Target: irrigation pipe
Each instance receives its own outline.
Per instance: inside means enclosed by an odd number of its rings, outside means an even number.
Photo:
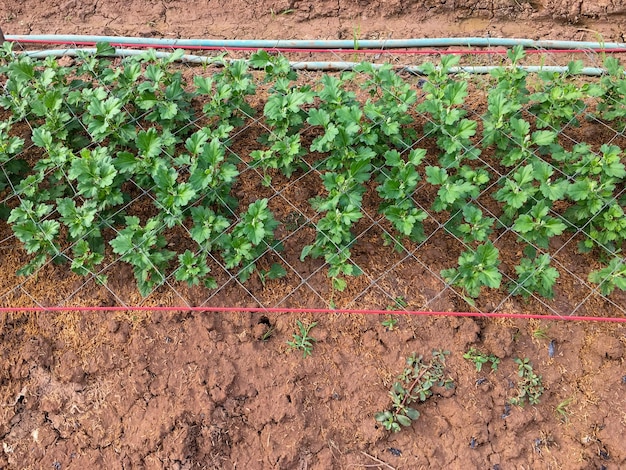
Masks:
[[[157,47],[237,47],[261,49],[286,48],[297,49],[348,49],[353,51],[359,49],[398,49],[436,47],[513,47],[520,44],[525,48],[554,49],[596,49],[605,50],[626,48],[626,43],[577,41],[535,40],[516,38],[490,38],[470,37],[448,38],[397,39],[363,40],[356,38],[352,40],[236,40],[182,39],[128,37],[83,35],[4,35],[7,41],[27,42],[32,41],[54,43],[59,41],[76,44],[95,44],[99,42],[107,42],[113,45],[147,45]]]
[[[356,62],[340,62],[320,61],[306,62],[298,61],[289,63],[294,70],[325,71],[347,71],[352,70],[360,64]],[[21,53],[37,59],[49,57],[77,56],[79,52],[96,53],[96,48],[71,48],[67,49],[58,49],[31,51]],[[449,73],[487,74],[502,66],[462,66],[460,67],[450,67]],[[184,62],[200,64],[212,64],[219,65],[229,59],[191,55],[183,55],[180,60]],[[564,66],[518,66],[518,68],[523,69],[531,73],[543,72],[564,73],[568,71],[568,67]],[[142,50],[126,49],[116,49],[112,56],[120,57],[137,56],[143,54]],[[596,67],[586,67],[581,70],[580,75],[599,76],[605,74],[605,69]],[[419,75],[424,74],[421,66],[403,66],[400,70]],[[172,52],[162,52],[156,51],[156,58],[168,58]],[[384,64],[373,64],[373,68],[380,68]]]
[[[0,307],[0,313],[18,313],[22,312],[37,313],[68,312],[95,312],[99,313],[110,312],[196,312],[233,313],[237,312],[254,313],[287,313],[298,314],[303,313],[326,314],[392,315],[437,316],[469,317],[484,318],[534,319],[545,320],[618,323],[626,323],[626,317],[606,317],[570,316],[531,314],[501,313],[455,312],[427,311],[403,311],[364,309],[334,309],[312,308],[275,308],[253,307],[198,307],[176,306],[171,307],[153,306],[136,306],[134,307]]]
[[[348,49],[326,48],[315,49],[280,47],[274,47],[265,49],[282,53],[322,53],[360,55],[380,55],[384,53],[395,55],[439,55],[443,53],[459,55],[506,55],[509,49],[504,47],[494,48],[470,48],[466,47],[461,49],[412,48],[406,49]],[[559,54],[600,53],[626,53],[626,47],[606,49],[602,48],[554,49],[525,49],[526,54]],[[239,46],[210,46],[186,45],[183,49],[192,50],[234,51],[253,52],[260,48]],[[84,42],[80,41],[76,42],[64,40],[49,41],[32,39],[23,39],[19,43],[28,44],[49,44],[65,45],[74,47],[96,45],[89,41]],[[130,43],[120,44],[112,41],[111,46],[121,46],[137,48],[164,48],[158,44],[138,44]]]

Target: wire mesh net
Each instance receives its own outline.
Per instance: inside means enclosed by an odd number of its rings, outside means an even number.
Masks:
[[[364,51],[193,51],[197,65],[165,48],[163,57],[149,50],[124,58],[105,56],[112,51],[101,45],[98,54],[63,51],[61,59],[29,60],[24,44],[14,44],[12,51],[5,46],[2,74],[2,194],[0,303],[6,307],[137,306],[221,306],[279,308],[314,307],[370,309],[548,313],[557,315],[622,316],[625,312],[626,266],[622,251],[626,235],[625,204],[623,71],[615,57],[593,51],[507,53],[503,50],[414,52]],[[312,61],[329,60],[372,61],[389,64],[382,68],[360,65],[348,72],[306,71]],[[583,75],[584,67],[606,70],[600,78]],[[541,66],[540,74],[528,74],[522,66]],[[483,66],[492,67],[489,74],[473,73]],[[285,58],[304,70],[294,73]]]

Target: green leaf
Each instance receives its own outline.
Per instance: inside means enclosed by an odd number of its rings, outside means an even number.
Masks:
[[[314,247],[314,245],[307,245],[305,246],[304,246],[301,252],[300,259],[300,261],[304,261],[307,256],[309,256],[311,252]]]
[[[140,154],[146,158],[152,158],[158,156],[162,150],[162,145],[161,138],[159,137],[155,128],[151,128],[147,131],[139,131],[136,138],[136,144]]]
[[[96,45],[96,50],[95,55],[98,56],[113,56],[115,53],[115,48],[108,43],[106,42],[97,42]]]
[[[397,416],[396,414],[396,419],[399,424],[405,427],[407,427],[411,426],[411,419],[406,416],[402,415],[403,414],[398,414]]]
[[[555,141],[557,136],[555,132],[551,131],[537,131],[532,133],[532,140],[534,144],[541,146],[546,146],[551,144]]]
[[[567,68],[569,74],[574,75],[581,74],[584,68],[584,62],[581,60],[576,60],[568,63]]]
[[[284,277],[287,273],[284,267],[278,263],[273,263],[266,275],[267,279],[279,279]]]
[[[33,143],[39,147],[46,149],[50,149],[53,145],[53,137],[51,132],[44,128],[38,127],[33,130],[32,135],[32,139]]]
[[[308,117],[307,121],[310,125],[326,127],[330,122],[330,115],[326,111],[319,109],[313,108],[308,111]]]
[[[448,175],[445,169],[431,166],[427,166],[425,170],[426,174],[426,180],[430,183],[434,185],[441,185],[445,183],[448,179]]]
[[[408,407],[407,409],[406,407],[406,414],[409,419],[413,421],[417,420],[418,419],[420,415],[419,411],[416,410],[412,408]]]

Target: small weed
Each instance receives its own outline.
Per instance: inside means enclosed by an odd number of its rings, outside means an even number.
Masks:
[[[401,308],[406,308],[408,304],[406,300],[401,296],[399,296],[395,298],[395,305]]]
[[[474,363],[478,372],[481,372],[483,364],[490,362],[492,371],[497,371],[500,359],[493,354],[487,355],[477,350],[472,346],[462,357]]]
[[[360,27],[361,26],[357,26],[353,28],[353,46],[355,51],[358,51],[360,47],[359,46],[359,39],[361,34]]]
[[[561,421],[565,423],[569,421],[569,419],[570,411],[566,408],[572,403],[573,399],[573,398],[570,397],[560,402],[557,406],[555,410],[557,415],[561,420]]]
[[[453,380],[444,378],[445,356],[449,353],[438,350],[432,353],[434,358],[429,362],[424,362],[423,357],[413,354],[407,358],[405,368],[389,392],[392,400],[392,405],[390,409],[376,414],[374,418],[390,431],[397,432],[401,430],[401,426],[407,427],[421,415],[415,408],[409,407],[412,403],[424,401],[433,394],[432,387],[436,386],[449,388],[453,386]]]
[[[310,330],[317,325],[317,321],[309,324],[305,324],[298,320],[296,321],[299,332],[299,334],[293,334],[293,341],[287,341],[288,346],[292,349],[297,349],[302,350],[304,358],[312,354],[313,344],[316,340],[308,335]]]
[[[278,11],[277,11],[272,8],[270,8],[270,15],[272,20],[274,20],[278,15],[283,16],[288,15],[294,12],[296,10],[292,9],[286,9]]]
[[[275,331],[275,327],[270,327],[260,336],[260,340],[264,342],[267,342],[273,335]]]
[[[391,331],[395,329],[398,319],[392,316],[388,316],[385,320],[381,322],[382,326],[383,326],[388,330],[386,331]]]
[[[539,403],[539,399],[543,393],[544,389],[542,382],[542,377],[535,374],[533,370],[532,364],[528,358],[523,359],[519,358],[515,358],[515,363],[518,364],[518,375],[520,378],[518,385],[518,395],[510,400],[511,404],[520,406],[524,406],[527,399],[531,405],[535,405]]]
[[[546,328],[537,327],[534,331],[533,329],[532,336],[536,339],[549,339],[548,333],[548,329]]]
[[[405,309],[408,305],[408,302],[401,296],[397,296],[399,297],[394,298],[394,303],[391,305],[386,306],[386,310],[395,310],[399,308]]]

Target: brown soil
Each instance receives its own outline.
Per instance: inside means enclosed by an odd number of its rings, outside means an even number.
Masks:
[[[180,313],[84,313],[0,314],[0,468],[334,469],[501,468],[623,468],[626,464],[626,409],[626,327],[600,324],[401,316],[392,332],[381,325],[381,317],[332,314],[323,315]],[[1,26],[6,34],[72,33],[172,37],[237,38],[389,38],[451,36],[491,36],[597,40],[596,31],[607,41],[623,41],[625,2],[442,1],[254,2],[104,1],[91,5],[73,0],[42,2],[1,2]],[[0,243],[2,306],[51,305],[176,305],[182,298],[192,305],[271,306],[291,292],[281,307],[326,307],[331,295],[320,260],[291,263],[307,283],[291,272],[286,281],[250,282],[243,287],[232,280],[208,300],[204,290],[161,290],[144,301],[132,287],[132,270],[117,263],[110,271],[110,291],[51,266],[23,285],[12,273],[26,258],[12,243]],[[390,267],[404,257],[381,249],[380,232],[365,231],[354,253],[357,263],[367,264],[369,278],[352,280],[344,296],[333,299],[340,307],[383,308],[402,296],[408,309],[457,310],[469,307],[450,291],[441,296],[442,283],[432,274],[445,267],[441,257],[458,256],[458,246],[444,242],[423,245],[418,262]],[[418,408],[422,416],[410,427],[395,435],[384,432],[372,416],[390,405],[388,390],[412,351],[428,357],[433,349],[450,350],[446,371],[456,385],[452,391],[441,391]],[[562,279],[554,302],[505,302],[487,296],[478,300],[481,310],[567,314],[577,304],[577,268],[589,262],[564,249],[557,260],[572,271]],[[517,390],[516,357],[529,357],[547,387],[539,405],[521,408],[505,405]],[[295,320],[315,321],[313,356],[305,358],[285,345],[295,331]],[[624,309],[624,295],[615,295],[611,303],[599,297],[587,299],[577,313],[598,316]],[[461,356],[472,346],[503,358],[497,371],[478,371]],[[285,255],[293,257],[313,237],[305,226],[286,242]],[[281,193],[294,204],[303,203],[320,188],[316,179],[305,195],[300,187]],[[292,211],[276,197],[272,209],[283,222]],[[237,188],[239,197],[262,197],[262,186]],[[502,238],[498,248],[515,250],[515,241]],[[1,223],[0,240],[6,240],[11,231]],[[548,354],[551,339],[556,346],[553,358]],[[243,139],[233,145],[245,148]],[[566,403],[561,415],[556,407]]]

